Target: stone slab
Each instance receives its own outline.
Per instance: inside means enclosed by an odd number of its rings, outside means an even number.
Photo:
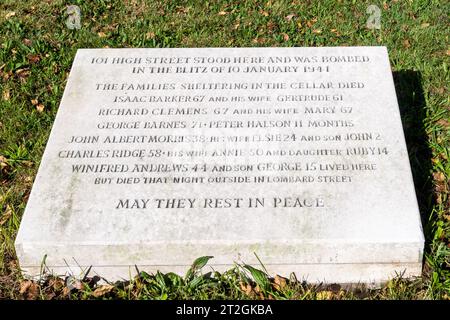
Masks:
[[[375,283],[386,281],[397,273],[413,276],[421,274],[424,239],[387,50],[383,47],[324,47],[320,48],[202,48],[180,49],[81,49],[77,52],[64,93],[20,227],[15,245],[21,268],[27,276],[38,276],[44,256],[46,267],[54,273],[78,275],[92,265],[91,272],[112,279],[128,279],[135,271],[135,266],[148,272],[174,271],[183,275],[197,256],[214,256],[206,268],[225,270],[237,262],[259,266],[258,256],[271,274],[288,275],[294,271],[298,278],[312,282]]]

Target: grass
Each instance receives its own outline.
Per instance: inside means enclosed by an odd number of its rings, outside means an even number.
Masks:
[[[1,0],[0,5],[0,283],[0,298],[28,299],[101,299],[108,298],[133,299],[356,299],[450,299],[450,200],[449,196],[450,158],[449,49],[449,2],[428,0],[390,1],[180,1],[58,1],[27,1]],[[71,64],[77,48],[104,47],[172,47],[347,46],[351,45],[385,45],[389,51],[426,239],[423,277],[406,280],[399,276],[377,290],[370,290],[361,286],[345,290],[337,286],[313,286],[297,281],[294,277],[269,279],[261,271],[237,265],[226,273],[201,273],[201,267],[207,258],[194,263],[190,274],[183,278],[172,274],[147,275],[144,271],[132,281],[99,286],[95,277],[77,281],[45,277],[39,282],[25,281],[19,274],[13,243],[62,94]],[[81,30],[66,28],[66,6],[77,4],[81,10]],[[381,10],[381,29],[366,29],[367,6],[375,3]]]

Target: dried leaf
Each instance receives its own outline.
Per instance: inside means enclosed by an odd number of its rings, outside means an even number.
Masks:
[[[5,88],[3,92],[3,99],[4,101],[8,101],[10,98],[10,92],[9,88]]]
[[[261,44],[265,43],[266,40],[264,38],[260,38],[256,37],[258,38],[253,39],[252,42],[255,43]]]
[[[13,212],[10,206],[8,205],[7,204],[6,209],[3,213],[0,219],[0,226],[3,226],[9,219],[12,215],[12,211]]]
[[[146,39],[151,39],[155,38],[155,33],[153,32],[147,32],[146,35]]]
[[[94,290],[93,295],[94,297],[98,297],[97,298],[105,295],[112,291],[114,288],[114,286],[112,285],[103,285]]]
[[[443,174],[445,173],[440,172],[437,172],[433,173],[433,178],[438,182],[444,182],[446,179],[445,175]]]
[[[338,30],[336,29],[331,29],[330,31],[336,35],[336,36],[340,36],[340,34]]]
[[[24,79],[29,76],[30,72],[29,69],[25,68],[26,69],[20,69],[16,70],[16,74],[19,78]]]
[[[267,24],[267,27],[269,31],[269,33],[273,33],[273,29],[274,30],[276,26],[275,23],[274,23],[271,21],[270,20]]]
[[[316,298],[319,300],[331,300],[333,297],[333,292],[331,291],[321,291],[316,294]]]
[[[437,124],[445,128],[446,128],[450,127],[450,122],[448,120],[444,119],[441,119],[437,121]]]
[[[312,27],[312,25],[313,25],[317,22],[317,18],[314,18],[314,19],[307,21],[306,24],[308,27]]]
[[[63,296],[67,296],[69,295],[71,290],[67,287],[64,287],[62,293]]]
[[[314,29],[312,32],[316,34],[318,34],[322,33],[322,30],[320,29]]]
[[[31,101],[32,105],[37,105],[38,104],[38,100],[36,99],[32,99]]]
[[[289,39],[289,35],[285,33],[282,33],[284,41],[288,41]]]
[[[16,15],[16,14],[13,10],[12,12],[8,12],[5,16],[5,18],[6,20]]]
[[[247,295],[249,295],[251,293],[252,289],[252,287],[248,284],[244,282],[240,281],[242,282],[239,282],[239,284],[241,291],[242,291]]]
[[[422,23],[421,26],[423,28],[429,27],[431,25],[428,23]]]
[[[217,14],[220,16],[223,16],[229,13],[225,11],[221,11]]]
[[[39,112],[43,112],[45,108],[43,104],[39,104],[36,106],[36,110]]]
[[[8,166],[9,168],[9,165],[6,157],[0,155],[0,169],[2,169],[2,170],[7,168]]]
[[[107,35],[103,32],[98,32],[98,36],[101,38],[105,38]]]
[[[27,167],[32,167],[33,166],[33,162],[31,161],[25,161],[27,160],[20,162]]]
[[[290,22],[293,18],[297,16],[296,14],[290,14],[286,16],[285,19],[286,21]]]
[[[23,294],[28,290],[32,283],[30,280],[25,280],[20,283],[20,291],[19,289],[20,294]]]
[[[49,286],[55,291],[59,291],[63,289],[64,287],[64,281],[61,279],[57,277],[56,277],[49,279]]]
[[[431,91],[434,93],[440,94],[441,95],[445,93],[445,88],[443,87],[438,87],[440,88],[433,87],[432,89],[431,87]]]
[[[32,41],[30,39],[24,38],[26,39],[22,39],[24,40],[22,41],[24,45],[29,46],[33,45],[32,44]]]
[[[274,288],[277,290],[282,290],[286,287],[287,283],[287,279],[278,275],[276,275],[274,279]]]
[[[410,48],[411,46],[411,45],[408,39],[405,39],[403,42],[403,46],[406,48]]]
[[[30,280],[24,280],[26,281],[22,281],[20,285],[20,293],[28,300],[33,300],[37,298],[39,294],[39,288],[37,284]]]
[[[84,284],[79,280],[71,276],[69,276],[66,280],[66,285],[69,290],[70,291],[75,289],[78,290],[83,290],[84,288]]]
[[[191,7],[181,7],[177,9],[178,14],[179,13],[181,13],[185,14],[189,12],[190,8]]]
[[[29,56],[28,54],[28,59],[31,64],[34,64],[40,61],[40,56],[36,54],[30,54]]]
[[[260,13],[264,16],[266,17],[270,15],[269,14],[267,11],[261,10],[260,9]]]

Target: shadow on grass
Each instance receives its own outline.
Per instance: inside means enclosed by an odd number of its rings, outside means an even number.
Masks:
[[[425,129],[424,119],[426,118],[426,104],[422,87],[422,82],[420,73],[415,71],[406,70],[402,71],[393,72],[394,82],[396,90],[402,121],[414,182],[419,207],[426,240],[425,251],[428,251],[432,238],[432,230],[429,229],[427,221],[434,205],[433,186],[431,175],[432,169],[432,153],[428,143],[428,138]]]

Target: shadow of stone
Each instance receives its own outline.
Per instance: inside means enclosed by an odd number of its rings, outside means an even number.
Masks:
[[[420,73],[415,71],[406,70],[402,71],[393,72],[394,82],[396,90],[402,121],[414,182],[419,207],[426,240],[425,251],[429,251],[429,245],[432,235],[427,223],[429,216],[432,211],[434,203],[432,176],[432,161],[431,163],[432,153],[428,145],[428,138],[425,129],[424,121],[426,117],[426,104],[422,87],[422,82]]]

